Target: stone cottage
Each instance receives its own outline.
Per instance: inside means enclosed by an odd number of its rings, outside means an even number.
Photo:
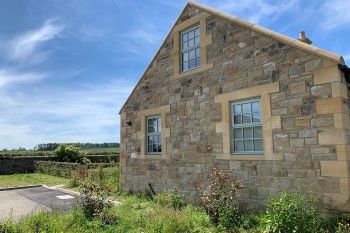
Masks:
[[[300,185],[306,190],[314,192],[322,201],[326,208],[343,211],[350,211],[350,187],[349,164],[350,155],[349,136],[349,98],[348,85],[350,72],[342,57],[311,45],[311,41],[302,32],[299,39],[294,39],[194,2],[188,2],[163,43],[121,110],[121,129],[120,184],[123,191],[143,191],[153,189],[156,193],[176,187],[189,199],[196,198],[196,185],[206,179],[211,168],[217,167],[241,179],[244,187],[239,197],[244,209],[257,209],[263,207],[269,197],[284,191],[291,191]]]

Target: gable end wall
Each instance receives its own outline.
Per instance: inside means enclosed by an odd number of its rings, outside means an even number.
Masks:
[[[293,191],[300,185],[306,190],[313,191],[322,201],[325,207],[342,211],[350,211],[349,147],[349,106],[347,85],[336,63],[282,43],[221,18],[201,11],[193,7],[187,7],[142,79],[128,100],[121,113],[121,152],[120,165],[121,169],[120,184],[123,191],[142,191],[149,190],[149,183],[157,193],[176,187],[192,200],[197,200],[195,186],[199,183],[205,181],[211,168],[215,166],[228,172],[233,176],[241,179],[245,187],[240,194],[241,205],[245,209],[261,209],[269,197],[277,195],[283,191]],[[230,124],[228,104],[232,101],[257,96],[262,102],[264,141],[264,155],[235,156],[230,154]],[[202,36],[202,68],[186,74],[179,73],[179,31],[197,20],[200,24]],[[164,128],[162,156],[145,155],[144,126],[146,114],[161,114]]]

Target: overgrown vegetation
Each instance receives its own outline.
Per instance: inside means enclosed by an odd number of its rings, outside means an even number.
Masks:
[[[201,184],[198,188],[200,192],[200,196],[201,204],[208,214],[213,223],[226,231],[230,231],[235,229],[239,226],[240,222],[240,216],[238,210],[236,195],[237,193],[242,187],[239,180],[234,178],[231,178],[228,173],[226,173],[216,168],[212,168],[211,172],[209,175],[209,185]]]
[[[0,223],[0,232],[106,232],[137,232],[152,233],[156,232],[163,233],[213,233],[236,232],[242,233],[279,232],[302,232],[341,233],[350,232],[350,222],[347,218],[330,217],[320,214],[316,200],[311,196],[300,191],[295,193],[283,193],[276,198],[270,200],[266,212],[241,214],[237,208],[238,204],[236,196],[241,188],[239,180],[232,178],[228,174],[216,169],[212,170],[207,184],[202,184],[199,188],[200,192],[201,206],[197,207],[186,201],[177,189],[164,192],[153,197],[148,195],[131,195],[119,192],[118,188],[118,173],[117,168],[97,168],[99,169],[77,171],[75,187],[80,188],[83,195],[83,206],[68,214],[48,213],[35,215],[24,219],[17,223],[9,221]],[[123,203],[119,206],[113,206],[106,200],[110,194]]]

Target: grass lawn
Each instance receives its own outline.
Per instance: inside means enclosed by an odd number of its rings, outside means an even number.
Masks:
[[[66,186],[69,184],[69,179],[64,178],[60,177],[54,176],[38,173],[28,173],[30,174],[26,174],[4,175],[0,175],[0,188],[13,187],[20,186],[35,185],[44,184],[50,186],[58,185],[62,184]]]

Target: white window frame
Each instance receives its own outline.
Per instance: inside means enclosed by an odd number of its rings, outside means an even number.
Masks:
[[[201,34],[200,27],[199,25],[191,28],[182,32],[180,41],[181,43],[181,72],[187,72],[200,67],[201,65],[201,50],[200,46],[201,40]],[[193,31],[194,38],[188,39],[188,37],[192,31]],[[194,54],[194,59],[190,59],[190,54],[193,50]],[[190,67],[190,61],[194,61],[194,67]],[[190,46],[190,40],[192,40],[193,39],[194,43],[193,46]],[[188,67],[186,70],[184,64],[188,62]],[[187,40],[184,40],[184,39],[185,34],[187,38]],[[196,35],[196,31],[198,28],[198,35]],[[187,46],[185,48],[184,46],[185,42]],[[186,55],[188,57],[185,59]],[[198,43],[195,42],[198,41]]]
[[[254,98],[256,99],[251,99],[240,101],[230,102],[231,116],[231,154],[250,154],[263,155],[264,153],[263,127],[262,121],[261,108],[261,103],[260,99]],[[250,113],[249,117],[250,121],[248,122],[243,122],[244,117],[243,106],[249,104],[250,106]],[[237,117],[240,116],[240,122],[235,124],[235,116],[234,107],[236,106],[241,106],[241,114],[238,114]],[[252,141],[253,150],[246,150],[246,141]],[[234,142],[242,142],[243,150],[237,150]],[[245,129],[251,129],[251,137],[245,138]],[[253,111],[253,103],[258,103],[259,108],[259,112]],[[260,136],[255,138],[255,130],[260,128]],[[240,130],[241,137],[237,139],[235,136],[235,131],[237,131]],[[260,143],[261,150],[256,150],[256,146],[259,141]],[[254,114],[259,117],[259,121],[254,121]]]
[[[162,135],[161,130],[162,132],[161,116],[159,115],[155,115],[157,116],[151,116],[146,118],[146,148],[147,154],[151,154],[149,155],[156,154],[162,154]],[[149,138],[151,137],[153,138],[155,137],[159,138],[159,139],[158,143],[152,143],[152,145],[157,145],[160,146],[160,151],[153,151],[154,147],[152,146],[152,150],[150,150],[149,144],[150,146],[150,142]],[[157,119],[156,129],[155,132],[150,132],[149,129],[149,120],[151,120],[152,119]]]

